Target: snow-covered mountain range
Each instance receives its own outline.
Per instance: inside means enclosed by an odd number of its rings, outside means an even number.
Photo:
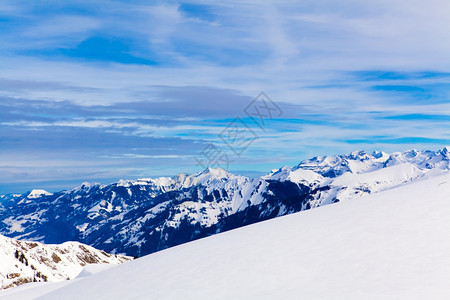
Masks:
[[[131,260],[131,257],[119,255],[112,255],[77,242],[67,242],[60,245],[46,245],[36,242],[19,241],[14,239],[5,237],[0,235],[0,289],[2,290],[30,282],[52,282],[72,279],[82,271],[83,267],[89,264],[119,264]]]
[[[388,189],[422,178],[435,176],[450,169],[450,147],[437,151],[418,151],[414,150],[389,154],[382,152],[367,153],[363,151],[338,156],[318,157],[303,161],[295,167],[284,167],[257,178],[234,175],[222,169],[209,169],[193,175],[179,175],[172,178],[165,177],[153,179],[124,180],[108,185],[85,183],[71,190],[58,192],[52,194],[42,190],[34,190],[28,193],[4,195],[0,197],[0,234],[15,238],[52,243],[60,243],[71,240],[79,241],[110,253],[122,253],[134,256],[140,256],[196,239],[261,221]]]
[[[450,300],[450,172],[409,183],[374,194],[361,197],[357,194],[342,202],[262,222],[161,251],[121,265],[115,266],[103,272],[70,281],[48,284],[32,284],[7,291],[0,299],[43,299],[47,300],[72,299],[313,299],[421,299]],[[396,172],[408,173],[410,169],[401,166]],[[364,175],[362,182],[367,182],[368,175]]]

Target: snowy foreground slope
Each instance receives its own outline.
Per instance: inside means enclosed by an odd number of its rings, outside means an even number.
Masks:
[[[416,181],[396,188],[314,209],[269,220],[161,251],[90,276],[67,282],[65,286],[50,284],[9,291],[1,299],[409,299],[450,299],[450,173]]]
[[[120,255],[112,255],[77,242],[69,242],[59,245],[46,245],[35,242],[20,241],[2,236],[0,234],[0,289],[6,289],[20,285],[29,282],[55,282],[74,278],[82,271],[84,266],[91,264],[119,264],[130,260],[133,258]]]

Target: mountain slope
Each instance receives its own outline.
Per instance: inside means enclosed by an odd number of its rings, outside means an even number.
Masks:
[[[422,180],[376,194],[359,197],[331,205],[266,221],[158,252],[131,262],[73,282],[67,286],[54,290],[51,286],[41,287],[39,299],[207,299],[435,299],[450,299],[450,293],[450,205],[450,173]],[[33,299],[33,289],[5,295],[5,299]]]
[[[317,157],[302,162],[294,167],[283,167],[267,175],[252,179],[232,174],[220,169],[208,169],[195,175],[180,175],[170,178],[123,180],[106,186],[85,183],[71,190],[52,194],[39,189],[22,195],[6,195],[0,197],[0,234],[15,238],[33,240],[48,243],[60,243],[70,240],[79,241],[110,253],[123,253],[134,256],[141,256],[210,235],[276,217],[329,204],[395,187],[421,178],[430,177],[449,170],[450,162],[450,152],[448,147],[438,151],[420,151],[412,150],[401,153],[388,154],[381,152],[367,153],[362,151],[328,157]]]
[[[130,256],[112,255],[77,242],[69,242],[59,245],[46,245],[35,242],[20,241],[2,236],[0,236],[0,289],[5,289],[20,285],[29,282],[52,282],[75,278],[87,264],[119,264],[131,260]]]

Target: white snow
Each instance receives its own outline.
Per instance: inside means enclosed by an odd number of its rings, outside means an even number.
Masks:
[[[230,173],[221,168],[208,168],[204,170],[193,175],[189,175],[181,174],[177,175],[174,179],[180,187],[189,187],[193,185],[199,184],[207,186],[213,182],[215,183],[220,182],[226,181],[235,175]]]
[[[21,225],[27,222],[29,221],[25,219],[19,220],[15,220],[13,216],[11,216],[1,221],[9,227],[9,229],[10,233],[15,232],[19,233],[24,231],[26,229]]]
[[[424,180],[420,180],[378,193],[274,219],[171,248],[107,270],[96,274],[74,280],[67,285],[55,287],[51,284],[41,287],[35,294],[32,289],[12,291],[4,295],[5,299],[270,299],[450,299],[450,173]]]
[[[81,224],[75,227],[81,232],[84,232],[87,228],[89,224],[90,223],[84,223],[82,224]]]
[[[89,190],[94,187],[97,186],[101,187],[102,186],[98,183],[87,182],[83,182],[82,184],[76,187],[71,190],[67,191],[67,193],[75,193],[81,190]]]
[[[261,177],[268,180],[273,180],[284,181],[288,180],[297,183],[316,183],[322,181],[323,177],[319,174],[313,171],[309,170],[301,169],[297,169],[293,170],[291,167],[284,167],[273,171],[268,175]]]
[[[34,189],[28,194],[27,198],[30,199],[34,199],[43,196],[43,195],[48,196],[53,195],[53,194],[44,190],[40,189]]]

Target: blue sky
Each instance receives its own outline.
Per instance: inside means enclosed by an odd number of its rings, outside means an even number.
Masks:
[[[52,191],[69,188],[84,181],[107,182],[118,180],[196,172],[202,169],[196,160],[211,143],[230,157],[229,170],[250,175],[266,172],[284,165],[293,165],[312,156],[345,153],[355,150],[403,151],[411,148],[436,150],[450,144],[450,35],[449,2],[445,0],[415,1],[398,0],[352,1],[228,1],[221,3],[202,1],[4,1],[0,5],[0,193],[23,192],[37,187]],[[239,157],[228,148],[220,135],[237,116],[242,119],[257,137]],[[262,129],[243,111],[261,91],[265,92],[284,113],[267,120]]]

